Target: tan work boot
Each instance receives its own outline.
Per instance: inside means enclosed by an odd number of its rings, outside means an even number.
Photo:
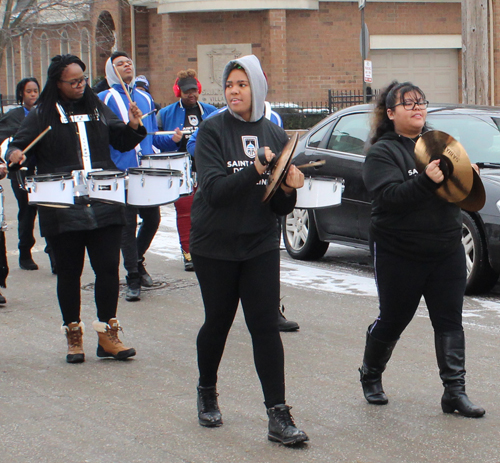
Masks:
[[[114,318],[107,323],[101,322],[97,320],[93,322],[93,328],[98,332],[98,340],[97,357],[113,357],[118,360],[123,360],[136,355],[136,352],[134,348],[125,347],[118,337],[118,332],[119,330],[123,331],[118,320]]]
[[[83,340],[84,326],[83,322],[73,322],[68,325],[62,325],[61,328],[62,333],[66,335],[68,346],[68,353],[66,359],[67,363],[81,363],[85,361],[85,355],[83,349]]]

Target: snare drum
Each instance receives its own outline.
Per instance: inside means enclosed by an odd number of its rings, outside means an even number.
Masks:
[[[337,206],[341,204],[341,199],[344,188],[343,182],[337,179],[317,177],[315,178],[306,178],[302,188],[297,189],[297,199],[295,208],[305,209],[312,208],[316,209]]]
[[[166,169],[171,169],[181,171],[183,175],[179,193],[182,196],[191,194],[193,190],[192,167],[191,159],[189,153],[183,153],[174,152],[170,153],[163,153],[147,155],[141,155],[141,167],[157,168]]]
[[[87,177],[87,184],[89,199],[100,201],[100,202],[125,204],[126,200],[125,189],[125,172],[117,170],[105,170],[101,171],[96,171],[88,172]]]
[[[74,204],[74,185],[72,173],[54,173],[52,174],[44,174],[26,177],[25,182],[28,195],[28,202],[32,205],[40,205],[54,207],[68,207]]]
[[[179,191],[183,173],[177,170],[152,168],[139,167],[128,169],[128,181],[127,204],[141,207],[156,206],[167,204],[176,201],[180,195]]]

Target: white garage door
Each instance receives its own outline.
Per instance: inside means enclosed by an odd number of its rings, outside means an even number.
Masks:
[[[369,57],[372,61],[373,69],[373,88],[378,89],[382,88],[395,79],[399,81],[410,81],[420,87],[425,93],[428,100],[434,103],[458,103],[458,49],[414,49],[406,50],[398,49],[396,50],[371,50]]]

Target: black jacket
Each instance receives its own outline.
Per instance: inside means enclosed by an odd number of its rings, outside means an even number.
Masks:
[[[122,206],[93,202],[88,204],[76,204],[69,208],[58,208],[39,206],[40,227],[42,236],[51,236],[70,231],[90,230],[116,224],[124,224]],[[146,135],[146,130],[141,125],[136,132],[129,126],[125,124],[106,106],[102,102],[97,101],[100,120],[86,123],[92,168],[116,169],[110,157],[109,145],[123,152],[133,149]],[[83,169],[83,162],[79,154],[80,146],[76,124],[70,122],[66,124],[59,123],[31,149],[26,154],[28,160],[34,159],[38,174],[65,172]],[[9,147],[6,158],[13,149],[24,149],[45,129],[40,116],[40,107],[26,117]],[[67,112],[77,115],[86,113],[81,101],[66,107]]]
[[[286,215],[293,210],[296,200],[296,192],[288,196],[280,187],[269,203],[263,203],[262,199],[266,189],[267,173],[261,177],[253,165],[255,152],[258,147],[268,146],[276,155],[280,154],[288,139],[285,131],[265,118],[255,122],[245,122],[237,120],[227,111],[202,121],[198,134],[195,152],[199,184],[193,203],[191,215],[192,221],[190,240],[190,249],[192,253],[211,258],[235,261],[246,260],[279,247],[279,238],[277,230],[277,215]]]
[[[415,142],[411,139],[389,132],[382,137],[369,149],[363,169],[363,179],[372,200],[371,229],[371,240],[387,250],[408,258],[421,261],[437,260],[455,251],[461,242],[462,232],[462,218],[460,209],[457,205],[445,201],[436,194],[436,190],[439,186],[424,173],[417,173],[414,154]]]

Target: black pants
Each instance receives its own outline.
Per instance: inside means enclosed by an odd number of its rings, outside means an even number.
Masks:
[[[129,274],[138,272],[137,262],[142,260],[154,237],[160,224],[161,219],[159,207],[149,207],[139,208],[128,205],[125,207],[126,225],[123,229],[121,246],[125,268]],[[142,218],[142,223],[137,233],[137,214]]]
[[[191,254],[202,294],[205,310],[205,323],[201,328],[197,338],[198,364],[200,375],[200,385],[204,387],[214,386],[217,381],[217,373],[229,331],[232,325],[240,299],[242,304],[246,323],[252,338],[254,361],[263,391],[267,408],[285,402],[284,367],[284,351],[278,327],[279,286],[279,250],[275,250],[246,261],[238,262],[211,259]]]
[[[81,296],[80,291],[82,270],[84,266],[85,250],[87,250],[91,265],[95,274],[95,287],[94,291],[98,320],[107,323],[111,317],[115,319],[119,292],[119,272],[120,246],[122,225],[113,225],[93,230],[68,232],[52,236],[50,240],[52,245],[57,267],[57,293],[64,324],[80,321],[80,310]]]
[[[18,204],[18,236],[19,240],[18,247],[22,254],[30,251],[35,244],[34,231],[34,224],[37,213],[37,208],[28,204],[28,193],[24,190],[20,188],[18,180],[15,177],[15,173],[11,173],[15,178],[11,178],[11,185]]]
[[[397,340],[413,317],[423,296],[425,300],[434,331],[438,332],[457,331],[462,330],[462,311],[466,280],[466,272],[465,253],[462,245],[451,255],[439,261],[431,262],[423,262],[413,261],[399,256],[377,247],[375,242],[374,253],[375,276],[379,295],[380,313],[370,330],[373,337],[384,342],[391,342]]]

